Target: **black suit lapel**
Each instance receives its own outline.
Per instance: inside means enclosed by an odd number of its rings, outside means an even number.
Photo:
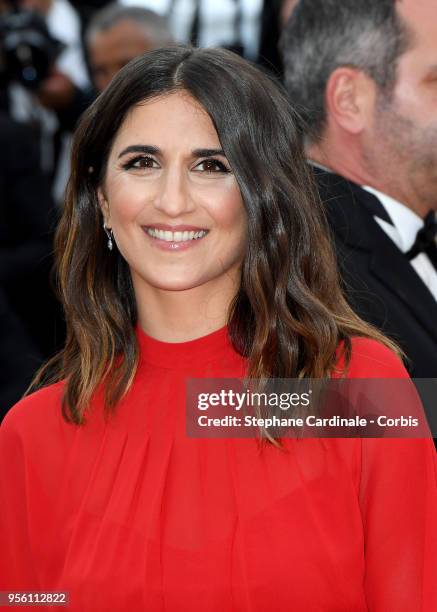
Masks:
[[[428,332],[432,336],[437,340],[437,302],[420,277],[402,253],[378,225],[379,232],[383,236],[375,235],[374,248],[371,253],[369,269],[383,284],[400,298],[408,307],[417,320]]]
[[[407,305],[412,314],[431,336],[437,339],[437,303],[430,291],[403,254],[377,223],[373,217],[377,212],[378,199],[357,185],[337,175],[314,168],[322,200],[327,204],[326,211],[332,229],[350,247],[367,251],[369,255],[369,271],[374,276]]]

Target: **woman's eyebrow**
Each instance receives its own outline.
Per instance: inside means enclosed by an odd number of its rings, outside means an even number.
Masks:
[[[225,156],[224,150],[220,149],[196,149],[191,152],[192,153],[194,157],[207,157],[219,155],[221,156]]]
[[[153,145],[130,145],[121,151],[118,158],[130,153],[140,153],[156,155],[161,153],[161,150],[157,147]],[[200,149],[196,149],[192,151],[193,157],[207,157],[219,155],[221,156],[225,156],[223,149],[216,149],[202,148]]]
[[[129,153],[142,153],[155,155],[160,153],[160,149],[158,147],[151,145],[131,145],[120,151],[122,152],[118,155],[118,159],[125,155]]]

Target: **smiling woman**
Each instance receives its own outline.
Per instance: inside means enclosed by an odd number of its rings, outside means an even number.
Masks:
[[[113,143],[102,185],[98,190],[100,205],[104,214],[106,227],[111,228],[119,251],[129,266],[137,302],[143,329],[159,335],[157,328],[158,312],[150,313],[150,304],[159,304],[153,298],[158,290],[191,290],[183,299],[190,311],[202,299],[207,300],[215,312],[220,313],[220,320],[209,320],[206,325],[218,327],[225,324],[228,303],[238,289],[245,250],[246,214],[238,184],[224,153],[211,119],[198,102],[183,90],[150,100],[133,108],[123,123]],[[195,334],[202,333],[197,319]]]
[[[316,612],[422,612],[436,609],[437,497],[433,444],[429,439],[279,439],[260,423],[260,438],[189,438],[185,416],[187,378],[408,378],[395,346],[352,313],[343,296],[320,202],[316,197],[297,134],[295,114],[279,85],[253,66],[226,50],[174,47],[151,52],[127,64],[85,114],[75,134],[70,183],[56,240],[58,277],[68,331],[66,347],[41,370],[30,393],[11,409],[0,428],[0,461],[5,468],[0,484],[0,591],[67,591],[73,612],[248,612],[295,611]]]

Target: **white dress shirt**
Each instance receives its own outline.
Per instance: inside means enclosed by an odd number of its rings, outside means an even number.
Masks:
[[[417,233],[424,225],[424,220],[409,208],[391,197],[369,186],[362,186],[363,189],[376,196],[385,209],[392,220],[393,225],[375,215],[374,219],[402,252],[405,253],[410,250],[415,241]],[[409,261],[437,301],[437,271],[425,253],[420,253],[413,259]]]

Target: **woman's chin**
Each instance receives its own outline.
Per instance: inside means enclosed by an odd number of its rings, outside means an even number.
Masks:
[[[174,277],[163,274],[157,277],[146,279],[142,278],[137,280],[137,284],[138,288],[144,285],[150,289],[154,289],[162,291],[176,292],[187,291],[191,290],[204,284],[204,282],[200,279],[174,276]]]

